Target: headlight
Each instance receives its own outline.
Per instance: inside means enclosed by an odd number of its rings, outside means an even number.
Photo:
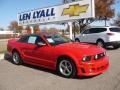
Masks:
[[[84,62],[90,61],[91,60],[91,56],[84,56],[82,60]]]
[[[94,56],[95,61],[96,60],[99,59],[99,55],[98,54]]]
[[[97,54],[94,56],[94,60],[96,60],[102,58],[106,55],[106,52],[102,52],[104,53]]]

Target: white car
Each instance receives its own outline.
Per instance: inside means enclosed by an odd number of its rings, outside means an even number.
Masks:
[[[114,46],[112,47],[116,48],[120,47],[120,28],[118,27],[95,27],[93,28],[92,28],[85,30],[79,34],[79,35],[75,37],[75,41],[80,42],[94,43],[102,47],[110,46]]]

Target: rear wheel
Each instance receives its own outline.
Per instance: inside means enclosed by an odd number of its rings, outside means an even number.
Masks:
[[[97,45],[101,47],[105,47],[104,41],[100,40],[98,40],[97,43]]]
[[[66,58],[62,58],[58,63],[57,70],[58,68],[58,73],[64,77],[67,78],[74,78],[76,75],[76,68],[74,64],[71,60]]]
[[[14,51],[12,55],[12,59],[14,64],[18,65],[22,64],[22,61],[20,55],[17,51]]]
[[[76,37],[75,42],[79,42],[81,41],[77,38]]]

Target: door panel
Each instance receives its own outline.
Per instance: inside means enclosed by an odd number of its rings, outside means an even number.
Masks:
[[[91,40],[91,35],[89,30],[90,29],[86,30],[80,35],[80,41],[83,42],[90,42]]]
[[[25,62],[31,63],[42,66],[52,68],[55,66],[54,58],[53,60],[55,54],[54,53],[54,46],[50,46],[46,44],[47,45],[41,46],[36,44],[40,42],[44,43],[46,42],[42,40],[44,39],[42,39],[38,36],[30,36],[28,39],[27,43],[22,44],[20,45],[22,50],[22,52]]]
[[[31,61],[32,57],[32,53],[31,50],[35,47],[31,45],[26,43],[20,43],[19,46],[22,57],[25,62],[27,61],[27,62]]]
[[[54,54],[54,47],[50,46],[35,47],[33,49],[31,52],[32,53],[32,58],[33,58],[32,62],[36,63],[36,64],[39,64],[46,67],[53,67],[54,65],[56,63],[54,62],[54,56],[55,54]],[[34,61],[33,61],[34,60]]]

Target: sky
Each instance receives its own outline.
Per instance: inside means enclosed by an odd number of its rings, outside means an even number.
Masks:
[[[58,5],[62,3],[62,0],[0,0],[0,27],[5,27],[9,25],[11,21],[16,20],[17,20],[17,13],[23,12],[26,11],[33,10],[39,8],[50,7],[48,6]]]
[[[33,10],[39,8],[49,7],[50,6],[62,4],[62,0],[0,0],[0,27],[4,27],[4,28],[8,26],[9,26],[10,22],[14,20],[17,20],[17,13],[26,11]],[[120,3],[119,3],[115,4],[115,6],[116,11],[117,13],[120,9],[119,10],[120,6]]]

